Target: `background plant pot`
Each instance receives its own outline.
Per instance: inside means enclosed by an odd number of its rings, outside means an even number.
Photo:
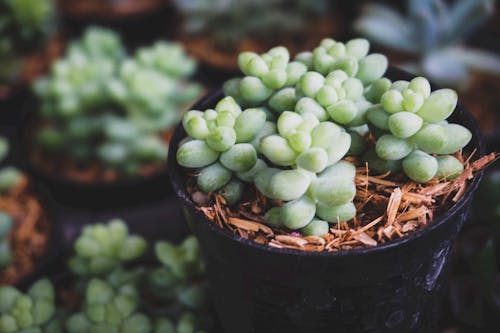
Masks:
[[[478,185],[482,174],[478,173],[471,182],[465,194],[445,215],[437,219],[425,229],[417,231],[408,237],[393,241],[377,247],[333,253],[312,253],[266,247],[237,236],[209,221],[196,208],[184,187],[185,174],[175,158],[180,140],[187,135],[180,125],[174,134],[170,147],[168,167],[171,181],[175,191],[183,206],[188,224],[200,241],[205,258],[215,306],[226,333],[275,332],[307,333],[336,332],[431,332],[435,330],[439,304],[449,268],[450,253],[458,232],[467,218],[472,196]],[[474,136],[467,149],[478,148],[480,156],[483,149],[478,127],[468,112],[460,104],[451,120],[470,128]],[[200,110],[212,107],[222,95],[220,91],[200,101],[194,108]],[[409,80],[414,76],[392,67],[386,75],[393,80],[405,79]]]
[[[266,39],[249,36],[236,44],[232,50],[228,49],[223,49],[211,35],[201,35],[197,36],[189,35],[181,31],[179,38],[185,46],[188,52],[197,58],[203,64],[221,71],[233,74],[238,73],[238,65],[237,61],[239,52],[251,50],[258,53],[262,53],[267,51],[276,44],[276,36],[266,36]],[[303,35],[296,35],[287,40],[278,37],[280,43],[287,47],[292,54],[313,48],[324,38],[332,36],[338,36],[343,34],[342,19],[340,15],[330,12],[328,16],[317,18],[315,22],[305,31]]]
[[[16,125],[20,123],[22,119],[22,114],[19,107],[28,96],[29,92],[30,86],[34,80],[48,72],[55,59],[63,53],[65,42],[61,35],[56,35],[41,46],[41,48],[30,53],[20,56],[20,64],[19,75],[11,84],[3,85],[0,82],[0,124],[9,124]]]
[[[129,178],[122,177],[112,181],[83,181],[67,177],[52,170],[48,170],[32,160],[33,140],[33,134],[37,121],[35,113],[26,110],[23,129],[18,134],[20,162],[24,169],[35,177],[47,187],[50,193],[57,202],[67,206],[98,209],[137,205],[161,199],[170,195],[172,191],[168,181],[168,175],[166,167],[166,163],[150,174],[133,176]],[[24,108],[32,111],[37,109],[38,105],[34,98],[30,98],[25,104]]]
[[[149,13],[162,8],[168,4],[168,0],[103,0],[58,0],[58,5],[61,11],[65,14],[73,17],[97,19],[112,20]]]
[[[21,278],[15,285],[21,288],[27,288],[40,278],[51,276],[57,271],[60,270],[60,262],[63,257],[62,251],[63,243],[61,231],[58,216],[55,208],[55,204],[48,193],[46,188],[39,184],[34,184],[34,193],[40,201],[45,214],[46,215],[50,225],[50,233],[45,252],[41,257],[37,259],[36,263],[32,271],[27,275]]]
[[[62,241],[58,216],[54,202],[44,187],[34,181],[34,179],[30,179],[29,189],[30,193],[39,201],[44,215],[48,222],[49,228],[48,238],[43,255],[36,259],[31,271],[23,276],[19,276],[14,283],[18,287],[27,287],[39,278],[52,274],[60,262],[62,245]],[[11,145],[9,153],[6,159],[0,164],[0,168],[6,166],[17,166],[19,159],[18,151],[15,139],[17,138],[15,130],[10,127],[0,126],[0,136],[8,139]]]
[[[169,0],[125,0],[121,1],[103,0],[58,0],[58,5],[60,9],[64,28],[66,33],[73,38],[78,38],[89,25],[97,25],[111,28],[119,32],[128,47],[134,48],[143,45],[147,45],[160,39],[169,38],[173,38],[173,33],[170,32],[176,25],[175,15],[173,14]],[[164,22],[168,22],[167,26]]]

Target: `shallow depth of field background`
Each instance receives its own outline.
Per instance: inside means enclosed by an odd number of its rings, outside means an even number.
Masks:
[[[201,85],[202,94],[218,88],[229,78],[239,75],[236,61],[238,52],[245,50],[263,52],[275,45],[287,46],[292,54],[311,49],[327,36],[342,41],[355,37],[366,37],[372,42],[372,50],[386,54],[391,64],[425,76],[438,85],[451,87],[459,91],[459,99],[475,117],[481,128],[490,151],[500,151],[500,13],[498,1],[471,0],[437,1],[399,1],[255,0],[55,0],[57,6],[46,35],[49,41],[56,41],[60,50],[71,40],[79,37],[86,28],[93,25],[110,28],[120,34],[129,52],[159,40],[178,41],[199,65],[190,81]],[[489,168],[486,180],[479,192],[468,223],[462,233],[455,249],[452,275],[443,307],[441,325],[442,333],[475,332],[495,332],[499,330],[500,306],[500,169],[498,163]],[[170,196],[141,204],[99,209],[75,208],[60,204],[59,209],[63,235],[68,240],[73,239],[82,225],[122,216],[129,224],[131,229],[152,241],[162,238],[178,241],[188,234],[174,198]],[[0,128],[18,129],[25,125],[24,118],[12,110],[24,110],[26,101],[31,95],[29,82],[42,75],[47,69],[32,70],[24,83],[16,60],[28,56],[34,57],[34,68],[46,54],[46,44],[7,45],[3,34],[12,33],[2,29],[2,7],[0,7]],[[188,110],[194,99],[182,105],[183,110]],[[56,50],[51,57],[56,59],[62,52]],[[15,91],[8,90],[10,86],[16,86]]]

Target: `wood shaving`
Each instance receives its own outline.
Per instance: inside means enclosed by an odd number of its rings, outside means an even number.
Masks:
[[[38,259],[45,254],[49,239],[50,231],[50,225],[39,200],[33,195],[30,184],[26,176],[22,178],[18,185],[6,193],[0,195],[0,210],[5,212],[13,218],[14,224],[12,230],[10,231],[8,241],[12,251],[12,263],[4,269],[0,271],[0,285],[8,285],[15,284],[34,271]]]
[[[354,157],[345,158],[356,165],[356,176],[355,180],[357,191],[354,203],[358,211],[357,215],[352,221],[332,224],[328,233],[322,237],[312,236],[302,236],[299,232],[265,225],[264,213],[272,207],[279,206],[284,202],[268,199],[252,186],[248,191],[243,201],[235,206],[229,207],[219,195],[212,193],[208,194],[208,204],[197,207],[211,221],[241,236],[275,248],[308,251],[336,251],[375,246],[407,235],[423,228],[433,221],[434,217],[444,214],[465,193],[469,181],[474,177],[474,173],[483,169],[494,161],[500,155],[493,153],[482,157],[471,163],[471,156],[464,158],[461,151],[454,155],[464,164],[464,172],[452,180],[444,180],[434,179],[422,185],[409,180],[402,172],[394,174],[371,175],[365,163]],[[188,175],[186,185],[188,192],[192,195],[198,191],[194,175]]]

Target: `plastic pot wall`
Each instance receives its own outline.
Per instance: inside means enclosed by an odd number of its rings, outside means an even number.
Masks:
[[[211,294],[218,314],[226,333],[257,333],[385,332],[433,332],[437,321],[438,309],[449,268],[451,251],[457,235],[467,217],[472,196],[481,178],[478,173],[463,196],[445,215],[437,219],[425,229],[416,232],[407,237],[376,247],[331,253],[315,253],[271,248],[251,242],[218,227],[197,210],[184,188],[185,172],[176,162],[175,157],[179,141],[187,135],[179,125],[171,142],[168,168],[174,189],[183,206],[188,224],[200,241],[211,285]],[[476,125],[471,116],[459,105],[451,120],[472,129],[473,138],[468,148],[477,147],[482,154],[481,138]],[[200,110],[213,108],[222,95],[220,91],[200,101],[194,108]],[[411,80],[412,75],[391,67],[387,75],[393,80]]]

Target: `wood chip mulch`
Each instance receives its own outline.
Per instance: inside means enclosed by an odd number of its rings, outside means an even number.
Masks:
[[[31,185],[27,177],[23,177],[17,186],[7,193],[0,195],[0,210],[5,212],[13,218],[14,224],[9,236],[8,241],[12,251],[13,257],[12,263],[4,269],[0,271],[0,285],[8,285],[17,283],[32,272],[40,258],[46,253],[51,231],[49,222],[40,201],[35,197],[31,189]]]
[[[187,174],[186,188],[199,209],[210,221],[242,237],[276,248],[284,248],[308,251],[336,251],[375,246],[408,235],[417,230],[424,228],[437,217],[443,214],[464,195],[468,184],[476,172],[483,169],[495,160],[500,154],[492,153],[471,162],[473,154],[464,159],[461,152],[454,155],[464,164],[464,171],[452,181],[434,179],[425,184],[420,184],[409,180],[403,173],[375,175],[370,173],[367,166],[358,158],[345,158],[357,167],[355,180],[357,191],[354,201],[358,214],[353,220],[330,225],[329,233],[322,237],[312,236],[304,237],[299,232],[267,226],[264,217],[265,212],[272,207],[284,204],[267,198],[254,188],[251,189],[242,202],[232,207],[228,206],[222,196],[214,193],[204,194],[196,186],[196,174]]]

